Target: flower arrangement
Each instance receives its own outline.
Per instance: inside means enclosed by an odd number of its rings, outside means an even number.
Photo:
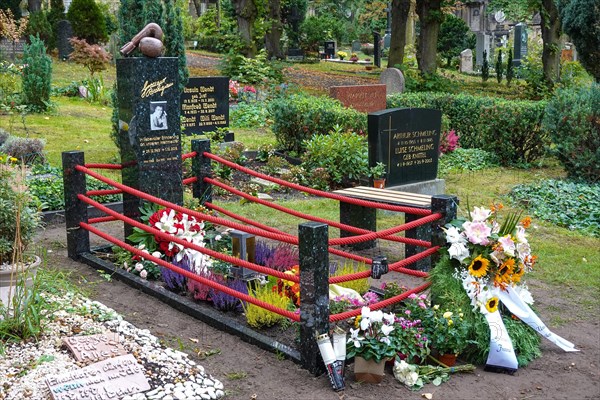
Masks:
[[[395,322],[397,326],[392,333],[393,340],[393,344],[399,358],[404,360],[421,362],[430,354],[429,340],[424,328],[420,319],[412,319],[401,317],[396,317]]]
[[[368,307],[362,307],[361,314],[355,321],[356,329],[350,328],[350,336],[347,342],[347,358],[359,356],[367,360],[372,360],[377,363],[386,360],[395,356],[397,350],[393,343],[394,337],[390,334],[397,328],[396,321],[396,316],[391,313],[385,313],[381,310],[373,311]]]
[[[511,214],[504,221],[502,225],[498,222],[498,211],[502,209],[502,205],[498,204],[488,209],[476,206],[467,220],[457,219],[445,227],[446,241],[450,244],[448,251],[450,259],[456,259],[459,263],[457,273],[462,282],[474,308],[478,308],[483,313],[491,313],[496,311],[498,306],[498,297],[494,295],[495,289],[505,290],[509,286],[514,287],[520,283],[524,273],[533,270],[537,257],[531,253],[531,249],[527,239],[526,229],[530,226],[531,220],[528,216],[519,221],[519,214]],[[534,301],[524,285],[520,285],[518,291],[525,302],[530,304]]]
[[[459,137],[456,132],[457,131],[453,130],[444,131],[441,136],[440,140],[439,151],[440,154],[444,154],[452,152],[461,146],[459,146]]]
[[[299,283],[282,279],[277,279],[277,285],[272,288],[273,292],[277,292],[279,295],[284,296],[288,298],[293,302],[295,306],[300,306],[300,288]],[[299,276],[300,272],[299,265],[296,265],[283,273],[295,276]]]
[[[348,56],[348,54],[346,52],[342,51],[338,51],[337,53],[338,57],[342,60]]]
[[[431,365],[421,365],[423,366],[412,365],[402,360],[396,362],[393,369],[394,374],[397,380],[405,385],[412,390],[419,390],[427,383],[432,383],[434,386],[438,386],[442,383],[448,381],[451,373],[462,372],[474,372],[476,368],[470,364],[449,368]]]

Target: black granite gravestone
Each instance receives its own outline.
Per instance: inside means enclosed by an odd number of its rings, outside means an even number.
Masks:
[[[288,49],[286,57],[287,61],[303,61],[304,59],[304,51],[301,49],[289,48],[291,49]]]
[[[68,60],[69,56],[73,51],[72,45],[68,40],[73,37],[73,30],[71,24],[68,20],[59,20],[56,26],[57,41],[58,55],[61,60]]]
[[[441,111],[430,109],[395,109],[378,111],[368,114],[368,121],[369,165],[373,166],[378,162],[383,162],[387,167],[386,187],[437,179],[438,155],[441,124]]]
[[[513,65],[520,66],[522,61],[527,55],[528,51],[527,44],[528,38],[527,29],[527,25],[524,23],[517,23],[514,28],[514,48]]]
[[[186,135],[199,134],[206,132],[212,132],[219,128],[229,127],[229,77],[197,77],[195,78],[190,78],[181,95],[181,106],[182,126]]]
[[[122,179],[124,184],[165,200],[181,205],[183,200],[180,130],[180,94],[178,88],[178,58],[170,57],[149,58],[143,57],[117,59],[117,95],[119,111],[119,136],[122,166]],[[136,218],[139,214],[140,198],[123,194],[124,214]]]
[[[379,68],[381,67],[381,51],[382,53],[381,44],[382,46],[381,40],[381,36],[379,32],[373,31],[374,45],[374,65]]]
[[[336,41],[332,40],[329,40],[324,42],[324,51],[327,58],[332,59],[337,57],[336,52]]]

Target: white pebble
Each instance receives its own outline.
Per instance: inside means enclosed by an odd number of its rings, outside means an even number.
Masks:
[[[225,394],[223,390],[218,390],[214,393],[216,393],[217,398],[220,398],[224,396]]]

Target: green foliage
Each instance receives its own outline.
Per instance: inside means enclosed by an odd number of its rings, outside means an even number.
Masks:
[[[577,88],[558,90],[547,106],[543,122],[544,131],[548,132],[554,145],[551,150],[558,158],[571,178],[593,182],[600,181],[600,85],[594,84],[586,88]]]
[[[119,43],[125,44],[131,40],[145,25],[145,21],[143,13],[139,11],[142,10],[146,2],[142,0],[121,0],[118,15],[118,22],[119,26],[118,31],[119,39]]]
[[[519,77],[526,81],[526,94],[529,99],[534,100],[538,100],[548,98],[551,94],[551,92],[544,77],[542,61],[538,51],[533,50],[526,56],[518,70]]]
[[[353,262],[345,261],[343,265],[337,267],[331,277],[346,275],[366,271],[371,268],[364,263],[360,263],[354,264]],[[358,293],[362,294],[366,293],[369,289],[369,282],[367,278],[338,283],[338,285],[355,291]]]
[[[230,118],[232,127],[243,128],[256,128],[258,127],[263,128],[267,126],[269,114],[267,108],[264,103],[256,102],[240,102],[235,109],[231,110]]]
[[[530,184],[518,185],[513,188],[509,194],[510,198],[520,206],[525,208],[536,217],[567,228],[571,230],[577,230],[594,237],[600,237],[600,184],[594,184],[578,183],[570,181],[549,179],[535,182]]]
[[[438,36],[437,49],[438,53],[448,61],[446,67],[450,67],[452,58],[459,56],[461,51],[469,47],[469,37],[474,35],[472,34],[468,26],[461,18],[457,17],[452,14],[448,14],[440,26],[440,30]]]
[[[183,32],[183,24],[181,16],[181,10],[174,0],[165,0],[163,20],[163,29],[165,29],[163,41],[165,45],[165,56],[178,57],[179,89],[181,93],[188,82],[189,74],[185,52],[185,48]]]
[[[91,44],[95,44],[103,42],[108,39],[106,28],[106,22],[99,7],[94,0],[73,0],[67,13],[67,18],[70,22],[72,26],[74,35],[80,39],[84,39]]]
[[[597,0],[560,0],[558,6],[562,23],[563,30],[571,39],[576,46],[579,60],[588,72],[595,78],[596,82],[600,82],[600,5]]]
[[[229,52],[222,60],[220,66],[220,70],[223,75],[228,77],[232,80],[238,81],[247,84],[273,84],[283,82],[282,66],[279,62],[267,60],[267,54],[265,50],[261,49],[255,58],[248,58],[237,52]]]
[[[452,152],[445,154],[439,158],[438,170],[439,176],[444,176],[450,172],[461,171],[477,171],[492,167],[499,165],[499,161],[497,156],[484,150],[473,148],[458,148]]]
[[[486,82],[489,78],[489,64],[487,52],[485,49],[483,52],[483,59],[481,71],[481,74],[483,82]]]
[[[247,321],[248,325],[255,328],[263,328],[272,326],[284,320],[286,318],[281,315],[267,310],[251,303],[242,303]],[[258,300],[266,302],[272,305],[286,310],[290,301],[287,297],[280,295],[277,291],[273,291],[271,286],[267,285],[259,285],[256,289],[251,291],[250,295]]]
[[[145,0],[143,4],[142,12],[144,21],[145,24],[152,23],[156,23],[160,25],[162,21],[163,15],[163,0]]]
[[[0,106],[10,106],[11,103],[19,103],[20,101],[21,83],[22,67],[6,61],[0,61]]]
[[[495,65],[497,81],[500,84],[502,80],[503,73],[504,73],[503,69],[502,56],[502,50],[499,50],[497,56],[496,65]]]
[[[415,69],[406,69],[404,73],[407,92],[454,92],[458,90],[456,84],[449,79],[441,75],[435,74],[422,74]]]
[[[514,77],[513,55],[512,49],[513,48],[509,49],[508,55],[506,63],[506,76],[507,86],[511,86],[510,85]]]
[[[51,79],[52,71],[52,60],[46,53],[46,49],[42,40],[36,37],[30,36],[30,43],[24,46],[23,62],[25,66],[23,70],[22,87],[23,104],[36,111],[43,111],[47,110],[50,104]]]
[[[548,141],[548,133],[541,130],[541,123],[544,112],[545,102],[522,101],[509,101],[486,97],[481,97],[464,94],[455,95],[446,93],[408,93],[389,96],[387,102],[387,108],[406,107],[419,107],[439,109],[450,119],[450,124],[460,137],[461,146],[465,148],[479,148],[497,155],[503,165],[525,164],[533,162],[543,155]]]
[[[344,25],[341,20],[328,15],[321,15],[319,16],[309,16],[300,26],[300,43],[303,48],[308,51],[318,51],[319,46],[322,44],[324,40],[336,39],[337,43],[342,43],[344,36]]]
[[[589,85],[593,82],[593,78],[591,76],[578,61],[565,61],[561,62],[560,83],[560,87],[566,88],[567,87],[581,87]]]
[[[368,161],[368,151],[366,138],[355,133],[342,131],[341,127],[337,126],[327,135],[316,134],[304,143],[305,150],[302,155],[302,166],[307,172],[317,168],[323,168],[328,171],[332,182],[337,185],[348,185],[358,182],[359,179],[369,174]]]
[[[237,26],[236,21],[225,14],[221,12],[220,27],[217,26],[217,12],[216,8],[209,8],[206,12],[199,17],[191,28],[193,39],[198,41],[198,48],[217,53],[226,53],[230,51],[235,51],[241,48],[241,42],[237,33]]]
[[[37,36],[42,39],[48,48],[54,48],[53,35],[52,27],[49,22],[47,18],[47,13],[43,11],[39,11],[30,14],[29,21],[26,32],[26,35]]]
[[[273,121],[272,129],[280,149],[295,151],[298,155],[305,149],[304,141],[309,139],[314,135],[326,135],[338,125],[341,131],[365,132],[367,125],[366,115],[353,109],[343,107],[339,101],[326,97],[318,97],[301,94],[286,94],[275,98],[270,102],[268,107]]]
[[[37,206],[27,189],[24,170],[20,167],[12,167],[8,165],[0,165],[0,264],[7,262],[11,264],[13,253],[16,249],[20,255],[33,241],[33,239],[40,222]]]

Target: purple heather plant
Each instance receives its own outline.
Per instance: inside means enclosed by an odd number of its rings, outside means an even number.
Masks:
[[[178,293],[184,291],[186,287],[187,278],[182,275],[167,268],[161,266],[161,274],[162,278],[165,283],[166,287],[170,290]],[[187,257],[183,257],[180,261],[173,260],[172,264],[185,270],[191,271],[189,259]]]
[[[261,241],[257,241],[255,248],[255,263],[264,266],[283,272],[298,264],[299,262],[298,250],[293,246],[287,243],[283,243],[273,246]]]
[[[216,290],[212,290],[211,295],[214,306],[219,310],[223,311],[227,311],[242,312],[245,302],[234,296],[221,291]],[[234,290],[243,294],[248,294],[248,290],[247,285],[244,281],[237,279],[226,282],[226,286],[233,290]]]
[[[210,286],[197,282],[193,280],[188,280],[187,287],[188,285],[188,290],[192,295],[195,300],[211,301],[212,289]],[[204,271],[197,274],[202,277],[213,281],[217,283],[224,284],[225,280],[222,275],[216,274],[210,271]]]
[[[275,249],[267,244],[266,242],[262,241],[257,241],[255,247],[255,263],[259,265],[266,266],[271,264]]]

